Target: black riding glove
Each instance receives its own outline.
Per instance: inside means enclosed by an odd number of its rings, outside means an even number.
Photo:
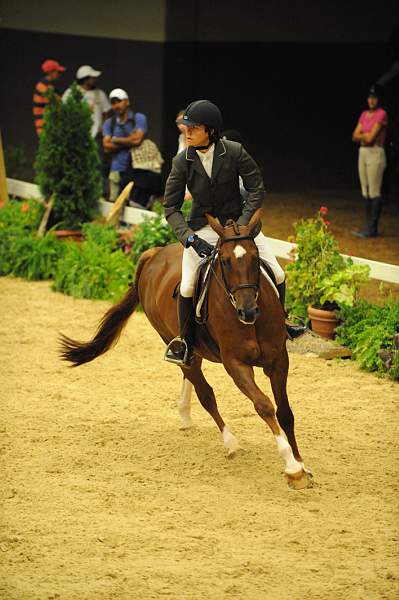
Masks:
[[[193,238],[194,238],[190,245],[201,258],[209,256],[213,253],[214,249],[214,247],[205,240],[201,238],[194,234]]]

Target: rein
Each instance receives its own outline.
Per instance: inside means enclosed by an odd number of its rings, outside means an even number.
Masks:
[[[229,287],[222,262],[220,258],[220,252],[219,254],[221,273],[222,273],[223,285],[224,290],[228,296],[235,309],[236,307],[236,300],[234,296],[237,290],[250,288],[255,290],[255,300],[257,300],[259,294],[260,274],[260,265],[259,252],[255,243],[258,259],[257,278],[256,283],[245,283],[239,284],[233,288]],[[237,242],[245,240],[250,240],[254,243],[254,237],[247,235],[238,235],[220,239],[216,248],[219,248],[226,243],[233,242]],[[214,276],[220,285],[222,285],[218,279],[218,278],[211,264],[211,268]]]

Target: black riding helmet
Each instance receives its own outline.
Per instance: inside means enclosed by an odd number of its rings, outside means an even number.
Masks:
[[[217,106],[208,100],[198,100],[189,104],[185,110],[182,118],[177,122],[190,127],[197,125],[204,125],[209,132],[209,138],[211,143],[216,142],[220,137],[220,132],[222,125],[222,116],[221,112]]]

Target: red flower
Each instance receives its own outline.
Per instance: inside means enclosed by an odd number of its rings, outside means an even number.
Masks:
[[[29,204],[28,202],[24,202],[21,206],[21,211],[23,212],[27,212],[29,209]]]
[[[4,205],[5,207],[5,201],[4,201],[0,199],[0,207],[1,209]]]
[[[327,207],[323,206],[321,206],[319,210],[320,214],[324,215],[328,214],[329,211]]]
[[[331,221],[327,220],[324,220],[324,224],[327,226],[331,225]]]

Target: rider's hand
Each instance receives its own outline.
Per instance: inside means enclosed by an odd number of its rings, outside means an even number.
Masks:
[[[196,235],[193,235],[194,239],[191,243],[190,245],[201,258],[206,257],[211,255],[214,250],[214,247],[205,240],[201,238]]]

